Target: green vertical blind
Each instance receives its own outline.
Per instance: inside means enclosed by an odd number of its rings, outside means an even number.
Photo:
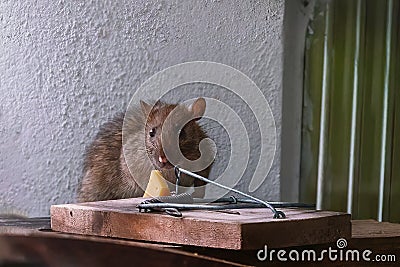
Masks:
[[[306,41],[304,83],[300,196],[302,202],[317,202],[317,208],[351,212],[353,219],[375,218],[373,219],[400,222],[400,0],[377,1],[373,0],[337,0],[325,1],[321,0],[316,2],[314,15],[309,24]]]

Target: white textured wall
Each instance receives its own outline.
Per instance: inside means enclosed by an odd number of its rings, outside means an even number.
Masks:
[[[266,199],[279,200],[280,146],[282,91],[282,38],[284,2],[280,0],[236,1],[140,1],[44,1],[0,0],[0,204],[0,212],[16,212],[32,216],[47,215],[51,204],[74,202],[77,184],[81,177],[83,155],[85,147],[93,137],[98,127],[117,111],[123,111],[136,88],[154,73],[174,64],[195,60],[207,60],[223,63],[238,69],[250,77],[263,91],[270,104],[277,126],[277,153],[268,180],[255,194]],[[238,113],[247,111],[237,103]],[[215,174],[223,163],[224,159],[216,167]],[[252,146],[257,147],[256,141]]]

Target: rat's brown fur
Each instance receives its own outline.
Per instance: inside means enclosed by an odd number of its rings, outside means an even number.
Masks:
[[[167,117],[174,108],[178,109],[176,119],[185,118],[192,111],[185,106],[157,102],[152,109],[146,110],[147,104],[141,109],[137,107],[128,111],[124,121],[124,114],[119,114],[101,127],[95,139],[86,152],[84,164],[84,176],[78,192],[78,201],[83,202],[143,196],[143,190],[147,185],[151,170],[156,168],[160,170],[165,178],[175,184],[175,175],[172,166],[169,162],[165,164],[157,162],[159,156],[165,157],[160,135],[151,138],[148,134],[149,130],[155,128],[161,130]],[[195,120],[190,120],[182,130],[183,134],[179,140],[179,145],[182,153],[187,159],[194,160],[200,157],[199,144],[201,140],[207,137],[206,133],[200,127]],[[193,185],[200,186],[205,184],[188,176],[182,175],[180,185],[187,186]],[[197,174],[208,177],[211,165]],[[205,195],[203,191],[199,196]]]

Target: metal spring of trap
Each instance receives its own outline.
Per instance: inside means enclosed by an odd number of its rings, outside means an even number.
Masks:
[[[220,211],[230,209],[253,208],[269,208],[274,214],[273,218],[286,218],[284,212],[278,210],[273,206],[290,207],[284,203],[271,203],[257,198],[233,188],[223,185],[199,175],[179,167],[178,165],[174,167],[176,178],[176,196],[159,197],[144,201],[137,206],[140,212],[148,212],[156,210],[165,212],[170,215],[177,217],[182,217],[180,210],[213,210]],[[232,196],[228,198],[222,198],[217,200],[195,199],[188,193],[178,194],[178,189],[181,173],[183,173],[192,177],[219,187],[239,194],[245,197],[245,199]],[[300,203],[292,203],[298,207]],[[215,204],[213,205],[205,204],[211,202]]]

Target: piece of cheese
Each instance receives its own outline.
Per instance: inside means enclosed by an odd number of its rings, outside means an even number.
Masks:
[[[170,196],[170,191],[167,184],[166,180],[162,177],[161,172],[157,170],[152,170],[148,184],[144,194],[143,197],[151,197],[166,196]]]

